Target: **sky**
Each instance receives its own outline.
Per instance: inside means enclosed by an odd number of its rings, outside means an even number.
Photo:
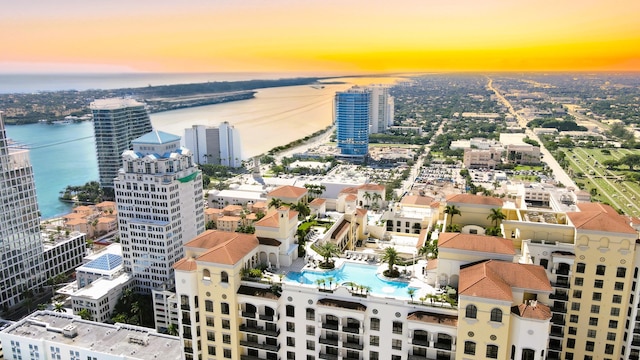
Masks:
[[[640,0],[619,0],[614,2],[586,0],[392,0],[120,0],[98,1],[74,0],[0,0],[0,73],[61,72],[332,72],[355,73],[440,71],[640,71]]]

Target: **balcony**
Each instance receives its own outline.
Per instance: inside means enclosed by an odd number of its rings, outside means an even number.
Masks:
[[[413,338],[411,343],[414,345],[424,346],[425,347],[429,347],[430,342],[429,341],[427,338]]]
[[[451,351],[452,347],[452,346],[451,342],[437,342],[435,343],[434,344],[434,348],[443,350],[447,350]]]
[[[337,330],[339,329],[339,325],[338,322],[326,322],[322,323],[322,328],[324,329]]]
[[[242,311],[241,314],[242,317],[246,318],[255,319],[256,315],[256,313],[254,312],[248,312]]]
[[[558,300],[568,301],[568,294],[556,293],[549,295],[550,300],[551,299]]]
[[[274,345],[265,343],[267,342],[260,343],[258,342],[240,340],[240,345],[242,346],[260,349],[273,352],[278,352],[280,348],[280,344]]]
[[[565,319],[563,315],[559,314],[553,314],[551,321],[554,324],[560,325],[564,325],[565,321]]]
[[[563,305],[564,306],[557,306],[555,305],[551,307],[551,309],[553,312],[557,312],[566,313],[567,311],[567,307]]]
[[[242,360],[264,360],[264,358],[258,357],[259,356],[245,355],[241,355],[240,358]],[[278,360],[280,360],[279,356],[277,359]]]
[[[567,281],[555,281],[557,282],[553,282],[550,284],[554,287],[564,288],[568,288],[570,287],[570,283]]]
[[[355,342],[343,342],[343,347],[345,348],[352,349],[361,350],[363,349],[363,345]]]
[[[408,356],[408,360],[429,360],[426,355],[415,355],[409,354]]]
[[[359,327],[357,327],[343,326],[342,329],[343,332],[355,334],[359,334]]]
[[[320,359],[331,360],[336,360],[338,359],[338,355],[334,354],[322,353],[320,353],[319,357]]]
[[[256,326],[258,327],[249,327],[244,324],[240,326],[240,331],[245,332],[275,337],[279,336],[280,332],[280,330],[279,329],[273,330],[266,330],[262,327]]]
[[[338,347],[338,338],[336,337],[330,337],[324,338],[320,337],[318,341],[322,344],[334,346]]]
[[[634,346],[640,346],[640,339],[636,339],[632,340],[631,344]]]
[[[549,343],[548,347],[550,351],[551,350],[562,351],[562,342],[558,340],[551,340]]]
[[[260,314],[259,317],[260,320],[270,321],[274,321],[274,315],[272,315]]]
[[[563,338],[564,336],[564,332],[560,329],[556,329],[552,328],[550,335],[554,337],[558,337]]]

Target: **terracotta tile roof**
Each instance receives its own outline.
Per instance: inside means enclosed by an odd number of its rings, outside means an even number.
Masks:
[[[68,220],[73,219],[75,219],[84,218],[86,215],[79,213],[70,213],[65,215],[64,214],[63,218]]]
[[[276,228],[279,227],[279,217],[278,212],[274,212],[271,214],[269,214],[254,223],[255,226],[272,227]]]
[[[577,204],[581,212],[568,212],[567,216],[572,224],[578,229],[609,232],[629,234],[637,234],[638,232],[629,223],[624,216],[618,214],[614,209],[607,205],[596,203]]]
[[[197,269],[197,265],[195,259],[193,258],[184,258],[176,262],[173,266],[173,268],[177,270],[188,271],[194,271]]]
[[[335,229],[331,235],[331,239],[335,239],[339,238],[343,236],[344,232],[348,231],[351,222],[350,222],[346,220],[342,220],[342,221]]]
[[[74,219],[70,219],[65,222],[65,225],[70,226],[80,225],[83,224],[87,224],[87,220],[83,218],[72,218]]]
[[[410,195],[406,195],[408,196],[403,197],[400,202],[401,204],[410,205],[428,206],[432,204],[435,199],[431,197],[427,196]]]
[[[297,219],[299,212],[294,210],[289,210],[289,219],[291,219],[296,218]]]
[[[435,201],[431,203],[430,206],[432,208],[436,208],[440,206],[442,204],[438,201]]]
[[[517,306],[513,306],[511,309],[511,312],[521,317],[525,318],[541,320],[549,320],[552,316],[550,308],[548,306],[538,302],[534,302],[530,304],[521,304]]]
[[[116,207],[116,203],[112,201],[104,201],[94,205],[98,208],[114,208]]]
[[[215,214],[219,214],[223,213],[223,210],[221,209],[212,208],[208,208],[204,210],[205,214],[210,215]]]
[[[358,188],[354,187],[349,187],[342,189],[340,192],[340,194],[357,194],[358,190]]]
[[[259,244],[262,245],[275,246],[279,246],[281,243],[282,242],[276,239],[263,237],[258,237]]]
[[[427,237],[428,234],[427,229],[422,229],[420,232],[418,239],[418,240],[416,243],[416,249],[418,249],[422,248],[425,244]]]
[[[426,269],[428,270],[432,270],[437,269],[438,265],[438,259],[432,259],[427,262],[427,265]]]
[[[447,204],[452,203],[460,203],[478,205],[484,205],[494,207],[503,207],[503,200],[493,197],[479,195],[467,194],[455,194],[447,196],[446,201]]]
[[[246,234],[212,230],[208,230],[185,244],[185,247],[193,247],[207,250],[196,258],[197,261],[211,262],[215,263],[232,265],[236,263],[258,246],[259,242],[256,236],[252,234]]]
[[[110,223],[115,221],[116,219],[113,217],[101,217],[98,219],[98,223]]]
[[[237,216],[225,215],[219,218],[218,217],[218,221],[234,221],[236,222],[241,220],[241,217]]]
[[[309,206],[320,206],[326,202],[326,200],[322,198],[314,198],[309,204]]]
[[[369,190],[380,191],[385,190],[385,186],[377,184],[369,183],[371,184],[364,184],[357,187],[358,190]]]
[[[493,260],[488,260],[472,266],[461,268],[460,273],[459,294],[469,296],[486,298],[513,302],[512,287],[531,290],[549,292],[553,291],[550,284],[545,271],[541,266],[515,263]]]
[[[515,250],[512,241],[501,237],[472,234],[450,233],[441,233],[438,238],[438,248],[445,248],[488,253],[511,255],[515,255]]]
[[[243,209],[242,206],[238,205],[228,205],[223,208],[223,211],[228,212],[240,211]]]
[[[305,195],[308,192],[306,188],[302,188],[288,185],[283,185],[273,190],[266,195],[270,197],[283,198],[298,198]]]
[[[353,201],[357,200],[357,196],[352,194],[350,194],[345,197],[346,202],[347,201]]]
[[[356,210],[356,214],[359,216],[365,216],[367,214],[368,210],[363,208],[357,208]]]
[[[263,201],[258,201],[251,206],[254,208],[263,208],[263,209],[267,207],[267,203]]]

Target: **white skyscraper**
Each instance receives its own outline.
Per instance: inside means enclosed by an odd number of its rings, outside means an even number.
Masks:
[[[153,289],[163,289],[171,287],[173,280],[173,264],[183,256],[183,243],[192,239],[205,230],[202,175],[195,165],[192,152],[186,148],[180,146],[180,137],[155,130],[132,141],[133,149],[125,151],[122,155],[123,168],[119,172],[114,184],[119,222],[119,230],[123,251],[123,262],[125,270],[133,275],[136,282],[136,291],[148,293]]]
[[[0,307],[6,311],[24,300],[25,291],[35,289],[46,281],[42,268],[43,260],[43,246],[40,233],[40,220],[33,171],[30,163],[28,150],[9,148],[3,121],[0,115],[0,268]]]
[[[393,98],[389,94],[389,87],[384,85],[374,85],[367,88],[371,93],[371,107],[370,116],[369,131],[371,134],[376,133],[384,133],[393,122]]]
[[[195,125],[191,128],[185,129],[185,146],[193,151],[194,155],[194,162],[201,164],[211,164],[222,165],[232,167],[240,167],[242,163],[241,145],[238,131],[227,122],[223,122],[217,127],[207,127],[203,125]]]

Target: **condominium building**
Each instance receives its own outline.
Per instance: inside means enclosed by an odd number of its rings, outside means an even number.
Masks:
[[[207,127],[203,125],[195,125],[191,128],[185,129],[185,137],[184,135],[185,146],[193,152],[194,156],[194,161],[199,164],[211,164],[222,165],[236,168],[242,166],[242,162],[241,145],[239,133],[236,129],[227,122],[223,122],[216,127]]]
[[[114,98],[96,100],[90,104],[93,115],[93,119],[99,175],[99,180],[102,187],[113,188],[113,182],[121,165],[121,156],[124,151],[131,149],[131,141],[153,130],[150,119],[143,103],[131,99]]]
[[[0,307],[6,310],[15,306],[25,299],[24,295],[26,290],[35,290],[46,282],[43,265],[43,247],[40,231],[40,219],[33,172],[30,162],[28,150],[9,147],[3,121],[0,115],[0,256],[2,260],[0,264]]]
[[[3,345],[3,349],[6,359],[44,359],[77,360],[83,359],[98,360],[139,360],[168,359],[175,360],[184,359],[183,350],[178,337],[158,333],[151,329],[120,323],[113,325],[86,320],[82,320],[79,316],[48,311],[37,311],[0,331],[0,340]]]
[[[335,96],[335,117],[336,135],[337,146],[340,151],[341,156],[358,160],[362,160],[368,155],[369,130],[369,126],[371,115],[371,92],[365,88],[358,87],[354,87],[343,92],[337,92]]]
[[[114,182],[119,224],[119,232],[122,245],[124,269],[135,278],[136,291],[150,293],[152,289],[164,289],[173,287],[173,264],[183,257],[183,244],[201,233],[205,229],[202,177],[193,160],[193,155],[190,150],[180,146],[180,137],[155,130],[132,141],[133,149],[125,151],[122,155],[122,168]]]
[[[393,97],[389,95],[389,86],[385,85],[370,85],[368,88],[371,93],[371,113],[369,131],[371,134],[376,133],[384,133],[393,124],[394,110],[394,101]]]

